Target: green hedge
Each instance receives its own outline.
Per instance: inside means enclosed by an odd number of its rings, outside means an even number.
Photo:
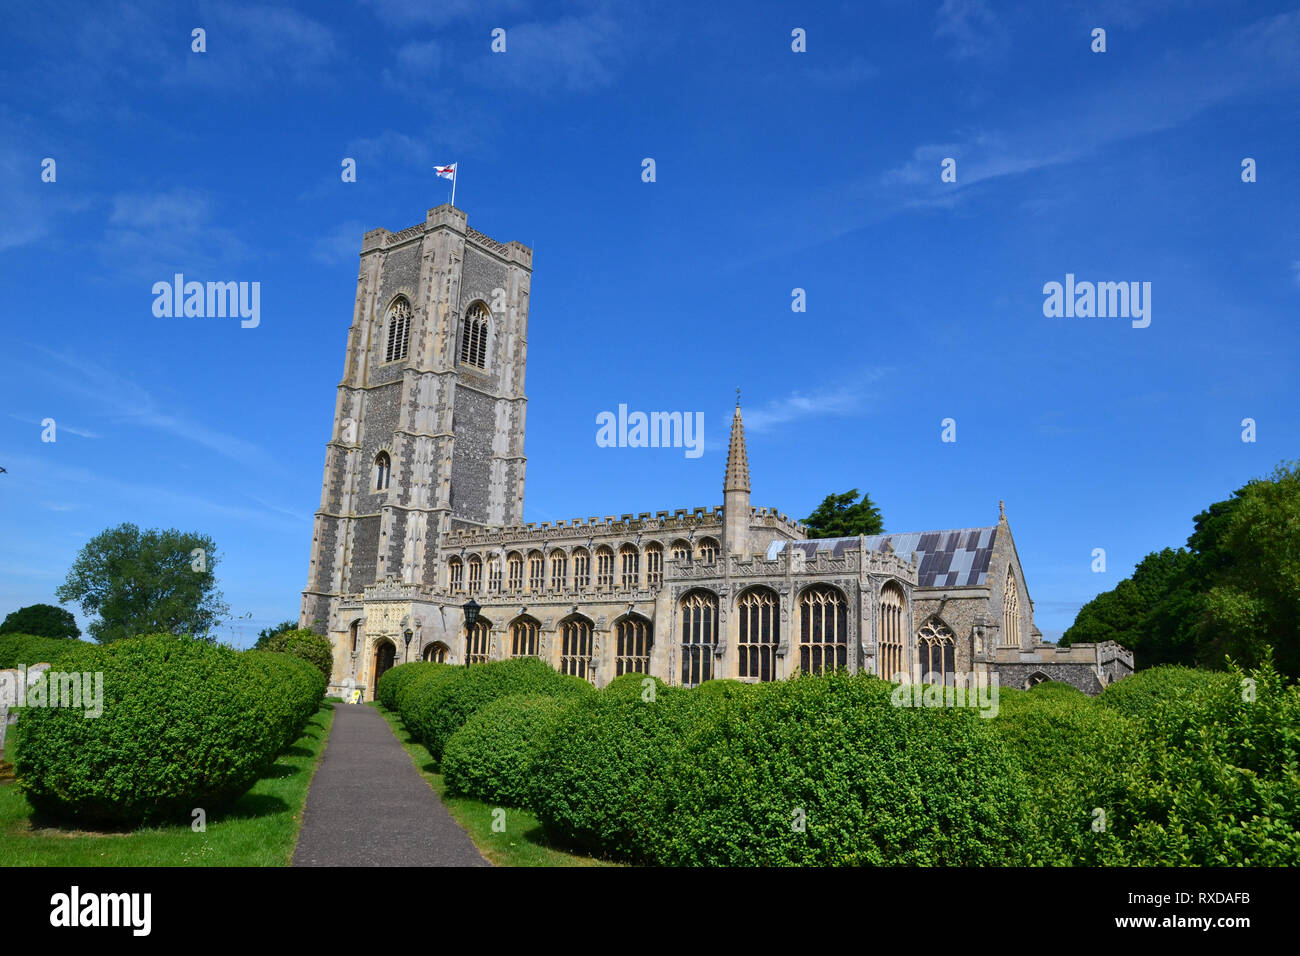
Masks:
[[[497,699],[522,694],[533,694],[558,697],[594,694],[592,686],[580,678],[559,674],[543,661],[535,658],[519,658],[461,667],[446,666],[443,671],[430,672],[408,684],[399,706],[405,725],[421,742],[435,760],[441,760],[446,743],[477,710]]]
[[[659,728],[679,736],[679,743],[662,745],[664,765],[654,778],[649,808],[657,815],[648,829],[647,857],[660,864],[717,866],[826,865],[985,865],[1005,863],[1010,849],[1022,844],[1027,832],[1024,815],[1028,794],[1024,780],[990,725],[974,708],[895,706],[893,685],[870,676],[841,673],[766,684],[690,709]]]
[[[532,777],[566,710],[578,698],[531,695],[516,695],[496,700],[479,709],[447,742],[440,765],[444,779],[453,792],[470,795],[482,800],[514,806],[527,806],[531,793]]]
[[[31,708],[22,711],[16,726],[15,771],[35,811],[82,824],[122,826],[156,821],[188,819],[193,808],[212,810],[244,793],[270,766],[309,718],[323,695],[325,681],[314,667],[288,655],[238,651],[186,637],[156,635],[123,640],[79,653],[77,668],[103,674],[103,714],[88,720],[81,709]]]
[[[22,634],[7,634],[0,637],[0,669],[18,668],[22,669],[40,663],[49,663],[53,665],[58,659],[77,654],[86,649],[97,647],[97,645],[77,640],[53,638]]]
[[[375,698],[381,705],[390,710],[398,711],[397,693],[416,677],[449,665],[420,661],[401,664],[386,670],[380,677],[376,685]]]
[[[697,718],[717,697],[666,685],[642,674],[625,674],[602,690],[578,701],[565,711],[548,747],[537,765],[529,804],[551,836],[584,851],[636,860],[650,860],[655,834],[665,819],[665,777],[672,753],[690,731]],[[652,681],[653,694],[648,693],[646,681]]]
[[[266,643],[262,650],[288,654],[303,659],[319,670],[328,682],[333,668],[333,650],[329,639],[308,629],[295,629],[274,634]]]
[[[1018,861],[1030,865],[1093,865],[1115,852],[1116,831],[1124,828],[1125,801],[1122,782],[1124,769],[1136,760],[1138,729],[1133,720],[1118,712],[1100,707],[1080,691],[1042,684],[1030,691],[999,689],[999,714],[989,722],[1025,775],[1034,796],[1028,804],[1030,830]]]
[[[1300,687],[1286,685],[1269,658],[1257,670],[1213,675],[1216,679],[1189,679],[1188,674],[1167,674],[1149,678],[1155,689],[1140,685],[1130,699],[1154,698],[1161,702],[1138,717],[1143,758],[1123,771],[1124,798],[1128,812],[1120,819],[1122,844],[1101,862],[1130,865],[1198,865],[1203,866],[1300,865]],[[1178,687],[1177,698],[1166,692]]]
[[[1181,706],[1187,699],[1211,688],[1234,688],[1241,678],[1224,672],[1215,672],[1179,666],[1161,666],[1140,671],[1108,686],[1097,699],[1101,705],[1132,717],[1145,718],[1164,706],[1171,703]]]

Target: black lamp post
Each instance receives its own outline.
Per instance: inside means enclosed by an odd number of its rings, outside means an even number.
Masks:
[[[470,653],[469,635],[478,618],[481,607],[472,597],[462,607],[464,613],[466,633],[466,658],[465,663],[467,667],[469,663]]]

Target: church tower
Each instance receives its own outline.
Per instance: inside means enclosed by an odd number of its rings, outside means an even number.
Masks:
[[[749,553],[749,534],[751,518],[749,470],[742,417],[738,398],[732,422],[724,484],[724,514],[723,547],[726,553],[747,557]]]
[[[303,597],[299,624],[326,633],[340,598],[390,577],[406,584],[436,586],[440,535],[452,529],[522,524],[524,485],[525,374],[532,251],[518,242],[500,243],[468,227],[466,214],[449,204],[429,210],[424,223],[395,233],[379,228],[363,236],[355,303],[331,437],[327,445],[320,507],[315,516],[308,581]]]

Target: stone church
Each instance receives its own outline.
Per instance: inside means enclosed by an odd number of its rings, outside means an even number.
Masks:
[[[1002,686],[1025,687],[1044,680],[1064,680],[1091,694],[1132,671],[1132,653],[1113,643],[1062,648],[1043,643],[1010,527],[1002,507],[995,524],[971,528],[810,540],[803,525],[774,509],[753,507],[741,407],[733,415],[721,505],[534,524],[523,522],[526,352],[532,251],[518,242],[500,243],[469,227],[463,210],[445,204],[428,211],[425,222],[396,233],[377,228],[363,237],[354,311],[326,460],[299,623],[328,635],[334,650],[333,693],[358,688],[371,699],[378,676],[394,664],[417,659],[461,664],[532,655],[600,687],[622,673],[640,672],[688,687],[716,677],[760,682],[841,667],[910,682],[996,672]]]

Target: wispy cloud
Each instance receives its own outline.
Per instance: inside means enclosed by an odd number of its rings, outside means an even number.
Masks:
[[[34,344],[32,347],[77,374],[73,375],[51,375],[52,379],[68,391],[92,402],[108,418],[130,425],[156,429],[209,449],[239,463],[264,469],[273,464],[271,457],[253,443],[217,430],[184,415],[168,411],[146,390],[134,382],[87,359],[63,354]]]
[[[860,414],[866,411],[869,397],[868,385],[882,376],[884,370],[872,370],[857,377],[857,384],[808,392],[794,391],[756,406],[746,406],[741,411],[747,431],[761,432],[804,419]]]
[[[66,424],[55,418],[56,438],[58,433],[65,432],[81,437],[92,439],[98,439],[102,436],[89,430]],[[42,419],[35,418],[9,413],[7,417],[33,426],[39,429],[45,427]]]
[[[978,58],[995,59],[1006,53],[1010,46],[1010,37],[1006,28],[989,8],[985,0],[944,0],[936,15],[937,23],[934,37],[948,42],[952,56],[959,60]]]
[[[197,272],[228,268],[230,263],[246,258],[247,246],[234,232],[212,223],[213,202],[199,190],[178,187],[154,192],[120,193],[111,198],[111,209],[100,250],[103,257],[117,268],[139,276],[155,279],[166,278],[172,270]]]

